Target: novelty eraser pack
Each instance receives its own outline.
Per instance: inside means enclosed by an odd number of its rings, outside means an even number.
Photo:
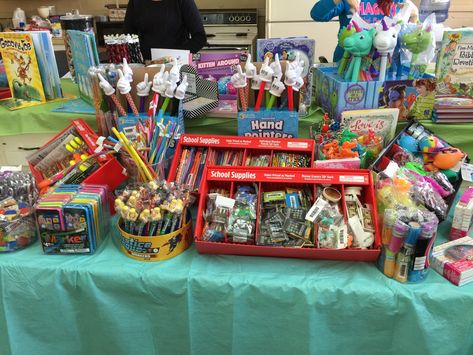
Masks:
[[[111,153],[116,153],[116,151],[111,152],[97,151],[98,146],[97,142],[99,137],[82,119],[71,120],[70,125],[54,137],[42,147],[27,158],[30,169],[39,189],[43,192],[53,185],[62,183],[71,184],[87,183],[92,184],[103,184],[108,185],[109,189],[113,190],[120,184],[127,179],[126,171]]]
[[[401,79],[382,81],[371,81],[349,82],[340,78],[337,73],[337,66],[316,66],[314,70],[315,92],[315,103],[325,109],[334,119],[340,119],[342,111],[376,108],[400,108],[399,120],[414,119],[430,119],[432,115],[434,104],[436,81],[435,77],[425,73],[421,79],[408,79],[406,71]]]
[[[110,214],[108,207],[107,198],[108,191],[106,186],[94,185],[61,185],[41,198],[38,202],[36,210],[37,227],[44,253],[49,254],[93,254],[108,233]]]

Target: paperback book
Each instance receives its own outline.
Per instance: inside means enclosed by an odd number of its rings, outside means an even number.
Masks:
[[[0,34],[0,52],[3,58],[8,82],[12,97],[8,99],[0,100],[0,105],[10,110],[14,110],[41,104],[46,102],[40,71],[31,34],[27,33],[5,32]]]

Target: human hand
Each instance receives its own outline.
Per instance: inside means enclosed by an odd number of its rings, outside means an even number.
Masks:
[[[245,71],[246,77],[250,79],[256,76],[257,75],[257,71],[256,67],[251,61],[251,54],[248,54],[247,59],[245,65]]]
[[[177,88],[175,93],[174,97],[180,100],[184,99],[186,91],[189,85],[189,84],[187,80],[187,75],[184,75],[183,79]]]
[[[247,86],[246,77],[245,73],[242,72],[242,69],[240,65],[238,65],[237,68],[237,73],[233,74],[231,78],[231,81],[233,85],[236,89],[243,88]]]
[[[274,73],[273,69],[269,66],[269,57],[266,57],[261,67],[260,72],[260,79],[265,82],[271,82],[273,78]]]
[[[274,73],[273,72],[273,76],[278,78],[281,79],[282,75],[282,70],[278,54],[275,55],[275,60],[272,62],[270,66]]]
[[[137,95],[143,97],[148,96],[152,85],[152,81],[148,81],[148,73],[145,73],[143,81],[137,84]]]
[[[271,87],[269,91],[271,95],[278,97],[280,97],[283,92],[285,89],[285,87],[278,77],[275,77],[271,85]]]
[[[120,69],[118,69],[119,79],[117,83],[117,88],[122,95],[126,95],[127,94],[131,91],[131,87],[130,82],[126,79],[122,70]]]
[[[260,76],[256,75],[251,80],[251,89],[255,90],[259,90],[261,85],[261,80]]]
[[[166,80],[164,96],[168,97],[169,98],[174,98],[174,93],[176,89],[177,85],[175,82],[168,80],[167,82]]]
[[[99,86],[101,87],[105,94],[105,95],[110,96],[114,94],[115,92],[115,90],[111,84],[99,73],[98,74],[99,82]]]
[[[128,64],[126,58],[123,58],[123,65],[122,70],[125,78],[130,82],[134,81],[133,80],[133,72],[131,68]]]
[[[161,64],[160,71],[154,75],[153,80],[152,90],[155,92],[160,92],[159,88],[163,85],[163,81],[165,66],[164,64]]]
[[[169,80],[175,84],[180,81],[179,71],[180,69],[176,58],[173,58],[173,64],[171,69],[169,73]]]

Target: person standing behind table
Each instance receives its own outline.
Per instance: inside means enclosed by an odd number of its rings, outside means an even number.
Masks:
[[[327,22],[338,15],[340,28],[347,26],[351,20],[354,13],[358,12],[362,19],[369,23],[379,21],[385,16],[394,17],[402,7],[409,2],[413,6],[410,17],[410,21],[417,22],[418,12],[417,7],[409,0],[324,0],[320,0],[312,7],[311,14],[312,19],[318,22]],[[341,59],[344,51],[341,47],[337,45],[334,55],[333,61],[336,62]],[[335,37],[333,41],[338,41]]]
[[[182,49],[189,50],[193,53],[198,52],[206,43],[206,36],[199,12],[194,0],[129,0],[124,23],[124,32],[130,34],[137,34],[140,39],[140,45],[143,56],[145,60],[151,60],[151,48]]]

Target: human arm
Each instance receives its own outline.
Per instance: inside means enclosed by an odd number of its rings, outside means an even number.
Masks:
[[[126,15],[125,16],[124,25],[123,29],[125,34],[138,34],[138,30],[135,24],[134,3],[135,0],[129,0],[127,7]]]
[[[314,5],[311,11],[311,16],[315,21],[322,22],[326,22],[339,15],[347,9],[349,5],[345,3],[345,0],[320,0]],[[359,0],[348,0],[354,3],[354,6],[358,7],[359,3]]]
[[[182,47],[189,50],[193,53],[197,52],[205,45],[207,40],[204,28],[201,19],[200,14],[194,1],[195,0],[180,0],[181,6],[181,12],[184,23],[191,37],[191,38],[182,43]]]

